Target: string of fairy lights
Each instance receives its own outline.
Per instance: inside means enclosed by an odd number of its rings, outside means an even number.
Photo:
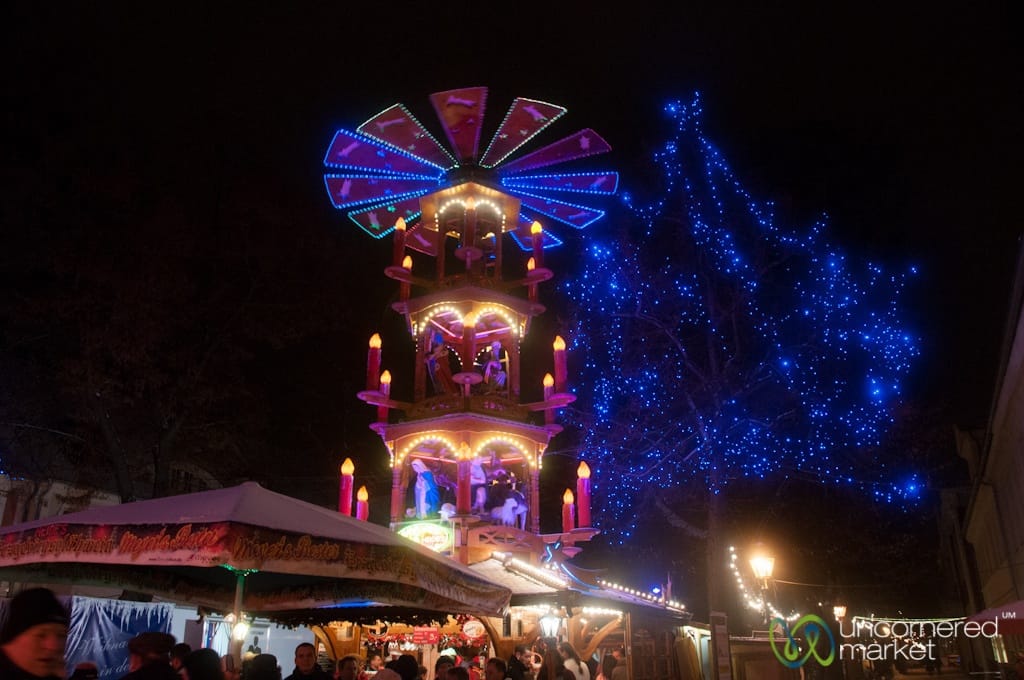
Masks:
[[[876,263],[857,263],[825,240],[824,218],[801,230],[784,229],[772,203],[757,200],[743,187],[720,152],[702,132],[702,102],[698,96],[689,102],[672,102],[665,110],[674,131],[654,158],[662,182],[658,196],[645,202],[626,194],[623,199],[634,220],[623,220],[616,235],[593,233],[579,270],[559,290],[570,298],[575,321],[568,335],[571,354],[581,365],[574,390],[581,398],[567,416],[579,425],[593,474],[597,521],[611,542],[625,543],[637,532],[636,507],[650,502],[649,489],[680,490],[694,480],[718,494],[733,478],[762,478],[777,471],[851,489],[885,503],[916,498],[922,488],[917,476],[892,469],[890,462],[868,454],[893,421],[893,407],[913,361],[920,353],[919,342],[903,321],[901,296],[915,269],[892,273]]]
[[[754,611],[763,612],[767,611],[770,618],[782,618],[788,621],[794,621],[799,619],[802,614],[795,612],[785,614],[774,604],[766,599],[764,593],[758,588],[748,587],[740,566],[742,564],[734,547],[729,546],[729,567],[733,576],[740,595],[745,606]]]

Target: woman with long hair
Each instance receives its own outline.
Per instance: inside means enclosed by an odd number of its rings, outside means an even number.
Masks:
[[[586,664],[580,657],[571,643],[562,640],[557,647],[558,651],[561,656],[565,668],[573,673],[577,680],[591,680],[589,668]]]
[[[536,680],[581,680],[564,666],[563,660],[557,649],[553,646],[547,648],[544,654],[543,661],[537,673]]]

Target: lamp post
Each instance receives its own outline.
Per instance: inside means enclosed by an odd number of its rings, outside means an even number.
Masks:
[[[847,612],[847,606],[840,604],[833,605],[833,614],[839,626],[839,635],[842,636],[842,621]],[[839,662],[843,680],[845,680],[847,673],[845,667],[845,661],[840,654]]]
[[[764,623],[767,624],[769,619],[768,614],[768,605],[767,601],[768,581],[771,578],[774,566],[774,557],[768,556],[760,553],[751,558],[750,564],[755,577],[760,583],[762,592],[762,606],[764,619]]]

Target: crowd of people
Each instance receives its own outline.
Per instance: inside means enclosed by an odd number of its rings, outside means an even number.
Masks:
[[[129,670],[117,680],[427,680],[429,671],[412,654],[403,654],[385,663],[379,654],[370,654],[367,659],[352,655],[341,657],[330,674],[319,666],[315,646],[308,642],[299,643],[294,652],[294,671],[284,677],[276,655],[260,652],[247,658],[240,669],[234,667],[234,657],[220,655],[211,648],[194,649],[167,633],[153,631],[138,634],[128,642]],[[0,680],[63,680],[65,676],[65,649],[70,615],[51,590],[44,588],[31,588],[18,593],[10,602],[6,619],[0,631]],[[626,670],[619,652],[607,655],[598,666],[593,659],[583,660],[569,642],[548,645],[541,639],[533,648],[519,644],[508,661],[498,657],[461,659],[443,654],[438,658],[431,678],[435,680],[626,680]],[[98,680],[99,672],[96,663],[82,662],[73,669],[67,680]]]

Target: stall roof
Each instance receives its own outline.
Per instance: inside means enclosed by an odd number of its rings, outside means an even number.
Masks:
[[[667,606],[660,602],[626,591],[588,583],[574,576],[571,569],[564,569],[535,566],[496,552],[491,558],[470,565],[470,569],[486,579],[511,591],[513,606],[535,605],[547,602],[554,604],[619,608],[666,616],[688,621],[692,615],[684,609]]]

